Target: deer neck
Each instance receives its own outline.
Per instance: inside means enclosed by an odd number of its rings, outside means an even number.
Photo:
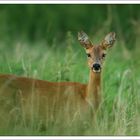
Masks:
[[[92,103],[93,107],[98,108],[100,100],[100,95],[101,81],[101,73],[95,73],[91,70],[90,69],[89,82],[87,88],[87,99],[90,103],[91,105]]]

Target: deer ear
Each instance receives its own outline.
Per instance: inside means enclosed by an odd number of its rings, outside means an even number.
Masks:
[[[85,32],[81,31],[79,32],[78,33],[78,39],[80,43],[83,47],[87,49],[91,47],[93,46],[91,45],[93,45],[88,36]]]
[[[106,50],[108,48],[112,47],[116,39],[116,35],[115,32],[110,32],[110,33],[106,35],[104,39],[101,43],[101,47]]]

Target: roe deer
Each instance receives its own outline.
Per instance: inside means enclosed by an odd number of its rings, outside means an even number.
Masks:
[[[41,112],[46,115],[45,111],[49,112],[55,108],[59,106],[67,112],[70,110],[65,110],[65,107],[67,107],[67,101],[71,101],[69,106],[71,107],[71,110],[75,110],[75,105],[83,106],[81,105],[93,106],[93,108],[97,109],[100,103],[100,97],[101,79],[102,63],[104,59],[106,54],[106,50],[111,47],[112,47],[115,41],[115,33],[113,32],[109,33],[99,45],[93,45],[88,36],[82,31],[78,33],[78,39],[80,43],[85,49],[88,59],[88,64],[90,69],[89,80],[88,84],[84,84],[75,82],[51,82],[40,80],[30,78],[20,77],[13,75],[0,75],[0,114],[6,112],[10,114],[16,114],[14,110],[19,110],[19,113],[22,109],[23,116],[26,115],[31,115],[31,113]],[[37,104],[34,108],[33,105],[35,103]],[[37,97],[32,99],[31,97]],[[0,116],[1,119],[3,117],[1,116]],[[57,110],[56,108],[56,112],[57,114]]]

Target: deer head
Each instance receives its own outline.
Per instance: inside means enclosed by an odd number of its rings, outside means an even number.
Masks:
[[[89,67],[93,72],[97,73],[101,72],[103,62],[105,59],[107,49],[112,47],[116,39],[116,36],[114,32],[109,32],[111,33],[107,34],[103,40],[99,45],[94,45],[91,41],[88,36],[85,32],[81,31],[82,32],[78,32],[78,39],[80,43],[85,49],[88,59],[88,63]]]

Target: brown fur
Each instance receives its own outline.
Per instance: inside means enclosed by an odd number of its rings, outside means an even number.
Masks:
[[[100,104],[100,99],[101,77],[101,72],[97,73],[92,71],[92,64],[96,62],[96,61],[102,65],[102,54],[105,50],[105,47],[109,46],[110,48],[111,44],[107,44],[109,40],[104,40],[102,44],[97,46],[92,45],[91,41],[89,41],[88,36],[83,33],[83,32],[79,34],[79,40],[81,44],[85,47],[87,53],[91,55],[89,59],[88,57],[88,62],[90,70],[89,80],[88,84],[84,84],[75,82],[51,82],[30,78],[20,77],[13,75],[0,75],[0,103],[2,112],[16,112],[12,110],[14,109],[12,108],[19,108],[19,109],[23,115],[27,116],[30,118],[32,115],[32,110],[36,110],[33,112],[40,114],[41,117],[46,116],[46,112],[50,112],[58,114],[59,111],[64,110],[64,112],[68,112],[73,114],[74,115],[78,110],[84,112],[89,108],[92,108],[97,109]],[[110,39],[109,37],[113,34],[109,34],[105,39]],[[66,108],[69,110],[65,110],[65,106],[69,106]],[[105,44],[105,46],[101,45]],[[12,113],[15,114],[17,113]]]

